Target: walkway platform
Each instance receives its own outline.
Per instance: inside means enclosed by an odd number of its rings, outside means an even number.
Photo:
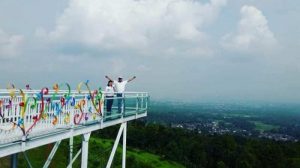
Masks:
[[[147,92],[125,92],[122,97],[105,98],[105,93],[99,90],[91,91],[89,88],[81,92],[80,88],[76,90],[70,90],[69,85],[67,90],[59,90],[54,87],[54,90],[48,90],[46,87],[41,90],[18,90],[13,87],[7,90],[0,90],[0,157],[6,156],[21,152],[44,145],[56,142],[79,135],[84,135],[114,125],[121,124],[147,116],[149,96]],[[111,114],[107,113],[106,102],[109,98],[114,101]]]

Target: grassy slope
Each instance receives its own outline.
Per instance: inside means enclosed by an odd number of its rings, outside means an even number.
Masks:
[[[164,160],[159,156],[150,153],[135,149],[128,148],[127,153],[127,164],[131,167],[145,167],[166,168],[181,168],[184,167],[174,162]],[[101,154],[105,157],[103,158],[108,158],[109,155],[113,144],[113,141],[94,138],[91,138],[91,142],[95,145],[104,147],[103,151],[107,151]],[[115,163],[121,163],[121,157],[122,149],[120,146],[117,150],[117,152],[114,164],[116,167],[120,167],[121,165]]]
[[[159,156],[139,150],[135,149],[127,148],[127,167],[134,168],[155,168],[182,168],[183,166],[171,161],[164,160]],[[100,168],[105,167],[109,157],[113,143],[113,140],[107,140],[96,138],[91,137],[89,145],[89,167],[94,168]],[[35,168],[42,167],[47,157],[47,155],[51,150],[52,146],[47,145],[28,151],[27,153],[33,167]],[[57,152],[54,157],[54,158],[50,167],[61,168],[66,167],[68,162],[68,141],[63,141]],[[117,168],[121,167],[121,160],[122,146],[119,146],[116,153],[112,167],[116,167]],[[23,154],[19,154],[19,168],[28,167],[24,158]],[[73,155],[74,157],[79,148],[80,150],[80,138],[76,138],[75,141],[74,151],[75,150]],[[9,162],[8,158],[1,158],[0,161],[1,168],[9,167],[7,162]],[[73,167],[80,167],[80,155],[75,162]]]

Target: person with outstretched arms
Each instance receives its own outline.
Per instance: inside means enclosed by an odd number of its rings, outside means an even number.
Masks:
[[[134,76],[131,78],[127,80],[123,80],[123,77],[119,76],[118,79],[119,80],[112,80],[110,77],[106,76],[104,77],[111,81],[114,81],[114,87],[116,94],[117,92],[118,104],[118,113],[121,113],[123,108],[124,111],[124,91],[125,93],[127,83],[132,81],[137,77],[135,76]]]

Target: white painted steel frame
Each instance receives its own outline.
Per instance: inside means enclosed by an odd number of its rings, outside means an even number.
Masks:
[[[40,130],[44,127],[49,128],[47,131],[29,134],[25,136],[18,136],[17,141],[10,141],[6,143],[0,143],[0,157],[2,157],[21,152],[44,145],[56,142],[60,142],[61,140],[70,138],[70,144],[69,163],[68,167],[72,167],[72,164],[81,152],[82,156],[81,167],[87,167],[88,157],[88,142],[91,132],[97,130],[118,124],[122,124],[119,133],[116,144],[116,146],[119,142],[121,134],[123,133],[122,168],[125,168],[126,164],[126,140],[127,122],[133,120],[147,116],[148,101],[149,99],[148,93],[144,92],[127,92],[124,94],[125,104],[127,99],[132,99],[136,101],[131,106],[125,105],[125,113],[123,107],[121,114],[109,117],[104,113],[104,117],[97,118],[97,120],[81,123],[83,124],[75,125],[72,120],[69,125],[62,126],[64,125],[60,121],[61,127],[50,127],[52,122],[48,121],[39,123]],[[16,120],[20,115],[20,109],[18,106],[21,100],[21,96],[19,95],[19,91],[15,90],[16,96],[12,104],[14,107],[10,113],[5,113],[6,117]],[[78,135],[83,135],[82,147],[78,153],[73,158],[73,137]],[[77,97],[78,100],[83,98],[87,100],[88,92],[83,90],[80,94],[75,91],[71,91],[73,97]],[[44,167],[48,167],[58,147],[59,143],[56,143],[46,162]],[[0,100],[8,101],[6,100],[10,98],[8,91],[0,89]],[[73,113],[71,107],[66,107],[65,109],[69,113],[71,120],[77,112],[75,110]],[[41,92],[38,90],[23,91],[29,95],[33,96],[35,94]],[[59,91],[58,94],[62,95],[67,93],[67,91]],[[1,119],[0,120],[0,127],[6,122]],[[0,130],[0,141],[2,136],[4,132]],[[89,109],[87,104],[84,109],[86,111]],[[12,135],[14,136],[21,132],[16,132]],[[104,105],[102,106],[102,112],[104,112]],[[53,93],[54,91],[49,90],[49,93]],[[112,163],[113,154],[110,159]],[[114,97],[115,100],[120,98]],[[3,108],[1,112],[5,112]],[[39,100],[38,103],[42,103]],[[105,102],[105,98],[103,95],[104,100]],[[113,118],[118,117],[120,118]]]
[[[71,161],[67,167],[68,168],[72,168],[72,165],[81,153],[82,149],[80,149],[75,156]]]
[[[126,146],[127,132],[127,122],[124,122],[126,123],[122,123],[124,124],[123,135],[123,143],[122,146],[123,144],[122,157],[122,168],[126,168]]]
[[[89,133],[83,134],[82,137],[82,141],[81,156],[82,156],[81,161],[81,168],[87,168],[88,162],[88,146],[89,140],[91,133],[90,131]]]
[[[120,140],[122,134],[124,130],[125,124],[127,123],[122,123],[119,130],[115,141],[113,146],[112,151],[109,158],[106,168],[110,168],[112,164],[114,157],[115,154]]]
[[[51,152],[48,157],[43,167],[44,168],[48,168],[57,150],[61,142],[62,141],[58,141],[58,143],[57,141],[54,147],[53,147]]]
[[[77,126],[73,121],[75,115],[81,114],[78,108],[70,103],[64,103],[67,105],[60,107],[61,109],[57,111],[54,106],[60,104],[60,98],[68,92],[60,92],[56,95],[56,99],[53,99],[49,104],[45,99],[52,99],[52,95],[45,95],[44,101],[44,106],[43,114],[47,117],[38,121],[36,125],[34,125],[33,129],[28,130],[34,122],[34,116],[39,116],[42,102],[38,99],[34,109],[28,107],[35,105],[33,99],[37,97],[38,92],[33,93],[33,91],[24,91],[28,100],[27,106],[25,110],[25,114],[23,118],[21,116],[21,109],[20,104],[23,103],[22,96],[18,95],[18,91],[15,91],[16,95],[15,97],[11,98],[8,91],[4,92],[0,92],[0,111],[1,115],[0,120],[0,145],[4,143],[8,143],[13,141],[17,141],[22,139],[22,132],[20,128],[16,128],[12,129],[13,123],[17,124],[22,119],[24,124],[26,133],[25,138],[29,135],[37,134],[40,132],[45,132],[46,130],[60,128],[75,127]],[[94,108],[91,101],[86,100],[90,97],[89,93],[81,93],[79,94],[73,94],[71,98],[74,98],[74,104],[79,104],[79,101],[85,100],[85,104],[82,108],[85,116],[83,118],[80,124],[89,124],[90,122],[99,121],[103,119],[103,117],[95,112],[93,112]],[[138,93],[128,92],[124,93],[126,101],[131,100],[135,101],[138,106],[137,107],[132,104],[126,104],[126,111],[125,115],[137,113],[140,110],[146,110],[142,104],[139,100],[148,99],[148,93]],[[102,105],[101,111],[104,112],[104,117],[110,117],[106,115],[104,105]],[[112,99],[104,97],[105,93],[104,91],[103,98],[103,102],[108,99]],[[53,124],[53,121],[56,116],[57,120],[57,124]],[[68,118],[69,122],[67,124],[64,120]],[[115,100],[122,99],[118,97],[114,97]],[[113,109],[117,109],[114,106]],[[50,93],[53,91],[49,91]]]
[[[106,122],[100,123],[102,122],[98,122],[91,125],[84,125],[71,129],[61,129],[60,131],[56,131],[48,133],[44,135],[37,136],[27,139],[29,140],[25,142],[17,141],[19,142],[14,142],[2,145],[0,145],[0,157],[2,157],[17,153],[31,149],[48,144],[52,143],[72,137],[84,134],[101,129],[111,126],[137,119],[147,116],[147,112],[139,114],[136,115],[118,119]]]

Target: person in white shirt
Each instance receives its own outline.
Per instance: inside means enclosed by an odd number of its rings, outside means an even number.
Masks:
[[[114,93],[113,82],[112,80],[109,80],[105,90],[106,101],[106,105],[107,115],[110,115],[111,113],[113,102]]]
[[[130,82],[136,78],[136,76],[133,77],[127,80],[123,80],[123,77],[119,76],[121,77],[118,77],[118,80],[114,80],[114,87],[117,94],[118,100],[118,112],[121,113],[122,111],[122,107],[124,110],[124,91],[125,93],[127,83]],[[105,76],[107,79],[113,81],[110,77],[106,76]]]

